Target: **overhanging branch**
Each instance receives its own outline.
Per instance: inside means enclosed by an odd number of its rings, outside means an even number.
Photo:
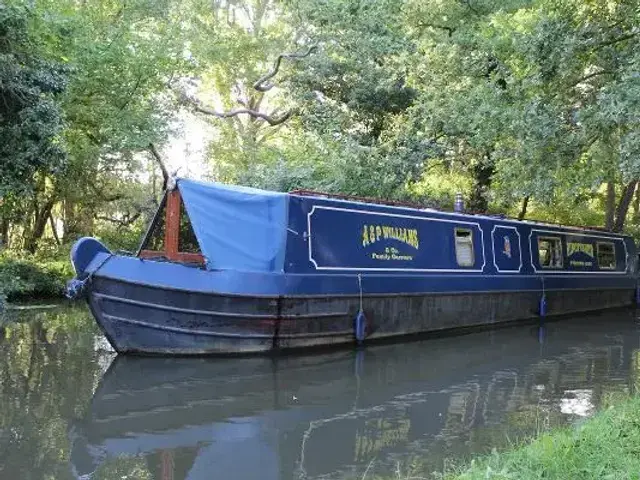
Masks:
[[[103,190],[101,189],[90,180],[86,180],[86,185],[90,187],[94,194],[94,198],[103,202],[108,203],[113,202],[124,199],[126,197],[120,193],[109,195],[105,194]]]
[[[284,53],[278,55],[271,70],[256,81],[253,85],[254,89],[261,92],[265,92],[271,89],[274,85],[270,83],[264,84],[278,73],[281,63],[283,59],[299,59],[307,57],[317,49],[316,45],[312,45],[305,53]]]
[[[593,50],[596,51],[601,49],[633,38],[640,35],[640,29],[632,32],[610,40],[604,42],[597,45]]]
[[[169,174],[164,161],[162,157],[153,143],[149,143],[149,150],[153,158],[159,166],[161,170],[163,178],[163,185],[162,190],[164,191],[166,189],[169,178]]]
[[[266,122],[271,126],[275,126],[283,124],[293,116],[295,112],[292,108],[285,112],[277,114],[274,112],[270,114],[258,111],[263,97],[242,99],[238,102],[246,108],[239,108],[228,111],[218,111],[202,105],[200,101],[187,95],[182,91],[183,102],[192,104],[195,111],[201,113],[223,119],[232,118],[242,115],[247,115],[253,118]],[[266,83],[277,74],[280,68],[283,59],[300,59],[308,56],[315,51],[317,47],[313,44],[306,52],[300,53],[285,53],[279,54],[274,62],[273,67],[270,71],[261,77],[253,84],[253,88],[257,91],[263,93],[268,91],[273,88],[274,84]],[[155,158],[160,158],[154,154]]]
[[[607,70],[599,70],[586,75],[585,75],[572,83],[571,87],[574,87],[590,79],[600,75],[612,74],[614,72]]]
[[[240,115],[248,115],[252,117],[266,121],[269,125],[274,126],[279,125],[287,121],[293,114],[292,109],[280,115],[274,116],[257,111],[245,108],[232,110],[227,112],[219,112],[197,104],[194,107],[196,111],[219,118],[231,118]]]
[[[119,227],[126,227],[131,225],[141,217],[142,212],[138,211],[132,215],[125,215],[122,219],[112,217],[104,216],[96,214],[94,215],[94,219],[108,222],[116,225]]]

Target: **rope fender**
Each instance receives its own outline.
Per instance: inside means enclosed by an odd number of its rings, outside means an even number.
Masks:
[[[363,310],[363,297],[362,278],[361,274],[358,274],[359,298],[359,310],[354,320],[354,335],[357,343],[360,345],[363,343],[366,337],[367,329],[367,324],[368,322],[365,314]]]

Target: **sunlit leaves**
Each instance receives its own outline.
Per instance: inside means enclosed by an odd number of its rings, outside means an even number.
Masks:
[[[61,64],[46,57],[35,34],[30,29],[29,22],[34,13],[31,9],[19,6],[0,5],[0,193],[0,198],[13,194],[22,194],[30,192],[31,180],[36,173],[57,174],[63,169],[66,161],[65,150],[61,142],[63,123],[62,113],[57,99],[67,86],[67,73]]]

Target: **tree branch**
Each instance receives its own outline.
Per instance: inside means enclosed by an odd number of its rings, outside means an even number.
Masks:
[[[119,111],[123,111],[126,108],[133,98],[134,94],[136,93],[142,82],[143,78],[144,77],[140,76],[137,79],[135,84],[132,90],[130,91],[125,100],[119,108]]]
[[[153,158],[159,166],[161,170],[163,178],[163,184],[162,191],[166,190],[167,185],[169,178],[169,174],[165,163],[157,149],[153,143],[149,143],[149,150]]]
[[[613,231],[618,233],[623,230],[625,221],[629,207],[635,191],[636,187],[638,183],[638,180],[633,180],[626,185],[622,193],[617,207],[615,213],[615,221],[613,227]]]
[[[574,87],[594,77],[601,75],[607,74],[614,73],[614,72],[607,70],[601,70],[599,71],[593,72],[582,77],[576,81],[573,82],[571,86]]]
[[[256,81],[253,85],[254,89],[261,92],[265,92],[271,89],[274,85],[270,83],[264,84],[278,73],[283,58],[290,59],[300,59],[308,56],[315,51],[317,47],[316,45],[312,45],[305,53],[284,53],[278,55],[271,70]]]
[[[95,214],[94,217],[96,220],[100,220],[115,224],[120,227],[124,227],[129,226],[135,222],[141,216],[141,212],[137,212],[131,217],[127,216],[123,219],[119,219]]]
[[[451,37],[455,31],[455,28],[443,25],[438,25],[430,23],[424,22],[419,22],[416,27],[423,28],[431,28],[435,29],[444,30],[448,32],[448,36]]]
[[[270,114],[261,112],[259,110],[262,100],[262,96],[255,98],[239,98],[237,101],[246,108],[239,108],[224,112],[220,112],[202,105],[200,101],[195,98],[192,98],[184,92],[181,92],[182,101],[185,103],[190,103],[197,112],[223,119],[236,117],[240,115],[248,115],[253,118],[262,120],[266,122],[271,126],[281,125],[291,118],[294,114],[294,110],[289,110],[279,115],[274,112]],[[260,78],[253,84],[253,88],[257,91],[263,93],[269,91],[275,85],[267,82],[279,73],[280,66],[283,59],[299,59],[307,57],[317,49],[316,45],[312,45],[305,53],[283,53],[278,55],[271,70]],[[155,152],[154,156],[157,160],[161,160]]]
[[[106,203],[114,202],[126,198],[125,195],[121,194],[115,194],[113,195],[102,195],[101,200],[102,200]]]
[[[610,46],[630,39],[640,34],[640,31],[635,31],[635,32],[627,34],[599,44],[594,48],[594,52],[608,46]]]
[[[244,114],[266,121],[269,125],[274,126],[279,125],[287,121],[293,114],[293,110],[290,110],[278,116],[274,116],[253,110],[244,108],[232,110],[227,112],[219,112],[197,104],[195,104],[194,107],[196,111],[219,118],[229,118]]]
[[[120,193],[111,195],[107,195],[97,186],[95,184],[92,180],[88,179],[86,181],[86,185],[93,190],[95,197],[99,200],[103,202],[108,203],[123,199],[125,196]]]

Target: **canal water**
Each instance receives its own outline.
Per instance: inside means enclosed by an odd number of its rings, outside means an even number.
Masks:
[[[2,323],[0,342],[0,479],[147,479],[170,480],[201,479],[338,479],[430,477],[450,462],[456,463],[505,447],[554,426],[581,421],[598,410],[640,388],[640,327],[635,311],[627,310],[580,316],[539,326],[529,325],[453,337],[309,355],[245,359],[127,358],[115,356],[84,308],[63,306],[46,310],[15,312]]]

